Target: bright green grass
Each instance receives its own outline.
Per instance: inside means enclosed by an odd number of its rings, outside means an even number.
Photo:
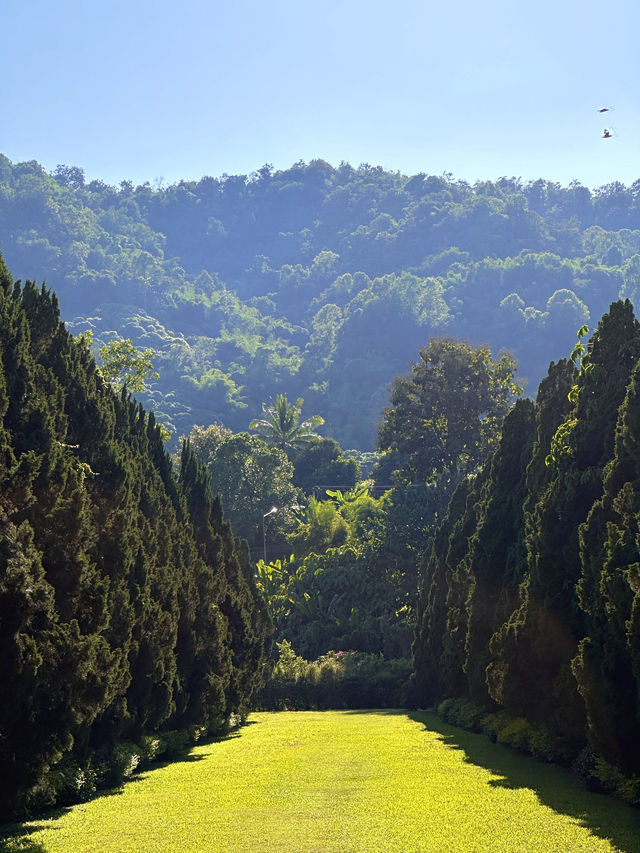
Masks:
[[[569,774],[522,757],[483,738],[447,726],[431,713],[373,712],[256,713],[238,735],[194,749],[189,760],[160,767],[127,784],[122,791],[70,809],[60,815],[23,824],[0,845],[0,850],[36,853],[179,853],[220,851],[351,853],[356,851],[493,853],[640,852],[640,820],[637,812],[610,799],[582,791]]]

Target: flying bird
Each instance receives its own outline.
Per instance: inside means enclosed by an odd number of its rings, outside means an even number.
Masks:
[[[604,107],[597,110],[598,113],[604,113],[612,110],[614,108]]]
[[[615,137],[612,131],[606,128],[605,127],[602,134],[602,138],[603,138],[607,139]]]

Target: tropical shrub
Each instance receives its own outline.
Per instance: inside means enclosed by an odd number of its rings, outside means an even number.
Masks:
[[[351,651],[332,651],[311,662],[295,654],[287,640],[277,644],[279,651],[279,660],[275,665],[270,679],[256,699],[256,707],[261,710],[319,710],[353,708],[390,707],[405,707],[408,694],[412,663],[407,659],[385,660],[382,656]]]
[[[439,704],[437,710],[442,719],[453,725],[473,731],[479,731],[483,713],[483,709],[477,706],[469,700],[462,699],[448,698]]]

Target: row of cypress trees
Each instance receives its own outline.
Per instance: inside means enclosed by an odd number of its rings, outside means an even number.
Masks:
[[[180,472],[176,476],[153,417],[123,393],[120,397],[101,379],[86,345],[72,337],[60,322],[56,296],[30,282],[14,284],[0,256],[0,681],[3,697],[0,708],[0,799],[6,817],[24,803],[49,767],[72,752],[81,767],[95,751],[149,733],[194,727],[218,731],[233,714],[245,714],[255,690],[262,686],[271,624],[255,587],[247,552],[236,542],[209,487],[208,477],[187,444],[183,447]]]
[[[455,492],[423,572],[414,655],[416,678],[422,702],[435,703],[446,697],[462,698],[490,711],[503,711],[549,734],[558,756],[570,761],[585,750],[627,776],[640,775],[640,493],[640,328],[629,302],[614,303],[598,325],[581,364],[566,360],[551,365],[535,400],[520,399],[505,420],[500,444],[476,477],[465,480]]]

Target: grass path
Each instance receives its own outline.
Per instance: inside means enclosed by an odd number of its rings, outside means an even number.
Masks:
[[[640,814],[624,805],[581,790],[569,774],[522,757],[483,738],[447,726],[431,713],[377,712],[338,712],[256,713],[238,735],[194,749],[189,759],[147,772],[118,792],[66,810],[61,814],[21,825],[0,844],[0,851],[38,853],[247,853],[378,853],[448,853],[455,850],[461,853],[600,853],[640,851]]]

